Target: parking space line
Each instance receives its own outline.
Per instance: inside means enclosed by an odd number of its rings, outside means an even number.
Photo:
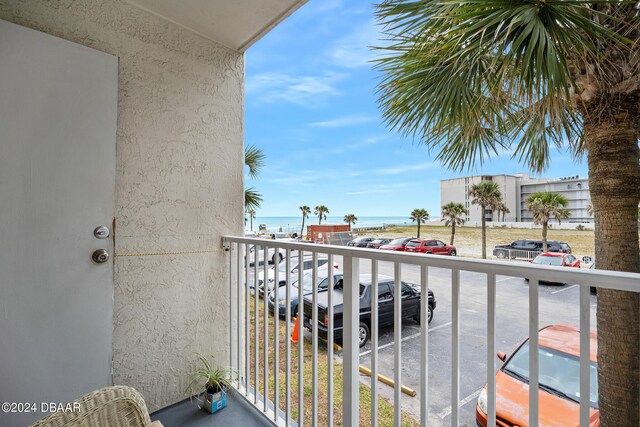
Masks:
[[[502,278],[504,279],[496,280],[496,283],[498,283],[509,280],[514,279],[517,277],[507,276],[509,277]]]
[[[449,322],[442,324],[428,330],[429,333],[445,327],[449,326],[453,323],[452,322]],[[410,335],[401,339],[401,342],[406,341],[410,339],[420,337],[421,333],[417,333],[417,334]],[[390,347],[394,345],[394,341],[393,341],[389,343],[378,347],[378,351],[382,349]],[[364,356],[369,354],[373,351],[372,350],[368,350],[359,354],[359,356]]]
[[[574,285],[568,287],[555,291],[551,292],[551,294],[556,294],[568,290],[577,286],[579,286],[578,284],[574,284]]]
[[[461,407],[472,401],[477,398],[480,394],[482,390],[482,388],[481,388],[477,390],[477,391],[466,397],[459,402],[459,406]],[[438,414],[436,415],[442,420],[451,414],[452,410],[452,409],[451,405],[442,411]]]

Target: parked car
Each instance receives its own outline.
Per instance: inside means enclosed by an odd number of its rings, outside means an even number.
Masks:
[[[352,240],[347,243],[347,246],[360,247],[366,247],[368,243],[369,243],[376,239],[376,237],[359,237]]]
[[[408,237],[410,238],[398,238],[391,241],[387,244],[382,245],[379,249],[383,250],[404,251],[405,251],[405,247],[409,241],[410,241],[416,238],[413,237]]]
[[[458,253],[456,247],[452,245],[448,245],[443,242],[439,240],[427,239],[413,239],[407,243],[405,248],[405,252],[416,252],[428,254],[441,255],[447,255],[454,256]]]
[[[539,426],[579,426],[580,372],[579,350],[580,336],[578,328],[562,325],[544,327],[539,332]],[[496,412],[497,424],[501,426],[526,426],[529,422],[529,339],[525,339],[510,356],[500,352],[497,357],[504,362],[496,375]],[[590,423],[591,427],[599,426],[597,360],[597,336],[595,331],[590,331],[590,338]],[[478,398],[476,409],[476,419],[478,426],[487,427],[487,391],[485,386]]]
[[[278,304],[280,308],[279,314],[282,318],[286,317],[286,293],[287,287],[284,286],[270,292],[268,299],[268,306],[271,313],[275,313],[275,302],[276,292],[278,292]],[[298,315],[298,295],[299,281],[294,281],[290,293],[290,308],[291,316],[294,317]],[[326,265],[317,273],[317,286],[318,292],[324,291],[328,289],[329,279],[326,269]],[[313,290],[313,273],[305,273],[302,282],[302,287],[303,297],[312,294]],[[342,288],[343,273],[338,270],[334,270],[333,278],[334,282],[334,288]]]
[[[256,256],[256,245],[251,245],[249,249],[248,258],[249,265],[253,266],[257,257],[259,266],[264,262],[264,246],[258,244],[259,248],[258,252]],[[278,253],[277,255],[274,247],[269,247],[267,253],[267,261],[272,264],[275,264],[277,258],[280,262],[286,257],[286,250],[282,248],[278,248]],[[271,233],[264,239],[269,241],[273,240],[285,242],[294,242],[297,240],[292,238],[286,233]],[[269,243],[273,244],[273,242],[264,242]]]
[[[279,264],[278,287],[281,287],[298,279],[298,269],[300,263],[298,257],[291,257],[290,262],[291,269],[288,273],[286,267],[287,262],[282,262]],[[267,270],[267,292],[272,291],[275,287],[275,265]],[[303,274],[312,271],[314,265],[312,256],[308,255],[303,257],[302,264]],[[259,271],[257,278],[257,285],[258,291],[261,296],[264,294],[264,271]],[[318,257],[316,265],[319,268],[328,263],[328,257]],[[337,264],[334,264],[334,268],[338,268]]]
[[[570,254],[566,254],[561,252],[543,252],[538,255],[533,259],[532,264],[541,265],[560,266],[565,267],[580,268],[580,260],[574,256]],[[544,281],[547,283],[556,283],[552,282]],[[526,282],[530,279],[525,278]]]
[[[393,239],[389,238],[377,238],[366,245],[367,248],[372,248],[377,249],[381,247],[383,245],[388,243]]]
[[[362,274],[359,279],[360,319],[358,334],[359,346],[363,347],[370,338],[372,274]],[[394,321],[394,294],[395,282],[393,278],[385,275],[378,275],[378,327],[392,325]],[[420,301],[421,293],[418,285],[407,283],[401,281],[402,291],[402,319],[409,318],[420,322]],[[341,339],[343,332],[343,293],[342,288],[337,288],[333,295],[334,317],[334,339]],[[326,339],[328,330],[328,292],[320,292],[317,297],[318,311],[318,330],[319,336]],[[307,295],[304,299],[304,327],[312,331],[312,299]],[[436,301],[433,292],[429,288],[428,297],[428,323],[431,322],[436,305]]]
[[[533,259],[539,253],[543,252],[543,244],[542,240],[518,240],[506,245],[496,245],[493,250],[493,255],[500,259],[509,258],[514,259],[518,258],[527,259]],[[547,241],[547,252],[556,252],[571,253],[571,248],[566,242],[552,241]]]

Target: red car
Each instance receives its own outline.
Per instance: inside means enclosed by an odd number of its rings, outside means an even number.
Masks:
[[[411,237],[409,238],[397,238],[391,241],[390,242],[379,247],[379,249],[383,250],[404,251],[405,251],[405,247],[409,241],[413,240],[415,238]]]
[[[569,267],[580,268],[580,260],[574,256],[570,254],[559,252],[544,252],[537,255],[535,259],[531,262],[534,264],[543,265],[560,266]]]
[[[408,252],[418,252],[428,254],[433,254],[455,256],[457,253],[456,246],[448,245],[443,242],[439,240],[427,239],[413,239],[406,244],[405,251]]]

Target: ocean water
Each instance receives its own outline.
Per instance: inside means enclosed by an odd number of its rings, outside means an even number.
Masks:
[[[284,232],[300,232],[302,224],[302,215],[295,217],[264,217],[258,216],[253,219],[253,231],[259,231],[259,224],[264,224],[268,230],[273,232],[282,230]],[[386,225],[411,225],[412,223],[408,215],[406,217],[398,216],[358,216],[358,219],[353,227],[376,227]],[[345,224],[344,220],[344,216],[327,216],[327,220],[323,219],[322,224]],[[318,224],[318,217],[311,214],[305,221],[305,226],[312,224]],[[250,231],[250,222],[248,217],[246,218],[245,230]]]

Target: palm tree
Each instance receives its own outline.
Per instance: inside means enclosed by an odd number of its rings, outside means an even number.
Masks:
[[[542,225],[542,229],[543,251],[547,252],[547,234],[549,221],[553,218],[560,220],[570,217],[570,212],[566,208],[569,203],[568,198],[559,193],[551,192],[537,192],[529,196],[526,202],[528,211],[532,212],[534,223],[538,225]]]
[[[358,219],[354,214],[348,214],[344,216],[344,222],[348,223],[351,227],[351,224],[355,224]]]
[[[324,218],[326,221],[326,216],[329,212],[329,210],[326,206],[322,205],[319,205],[314,208],[314,214],[318,216],[319,218],[319,223],[317,224],[321,224],[321,222]]]
[[[303,205],[298,208],[301,210],[302,214],[302,224],[300,236],[302,238],[304,235],[304,231],[305,219],[308,218],[308,217],[311,212],[310,207],[305,205]]]
[[[247,212],[250,218],[250,231],[253,231],[253,218],[257,217],[256,216],[256,213],[254,209],[248,209]]]
[[[266,156],[261,150],[252,145],[245,149],[245,156],[244,160],[245,164],[248,168],[249,175],[251,179],[256,179],[264,166]],[[245,205],[245,209],[257,210],[261,205],[263,199],[260,193],[255,190],[255,188],[246,188],[244,193]]]
[[[384,74],[378,86],[379,100],[387,124],[433,149],[446,166],[457,170],[476,167],[493,154],[514,148],[514,156],[538,173],[550,162],[550,145],[567,146],[574,156],[587,155],[590,191],[595,211],[595,255],[599,268],[640,273],[637,209],[640,201],[640,169],[638,139],[640,128],[640,63],[636,60],[639,37],[637,2],[612,0],[585,2],[506,0],[464,2],[464,8],[446,0],[385,0],[378,6],[377,16],[384,26],[388,39],[377,67]],[[640,294],[603,289],[598,295],[598,378],[600,421],[603,426],[640,425],[638,406],[640,399]]]
[[[497,183],[490,181],[483,181],[472,186],[469,191],[469,195],[473,197],[472,204],[480,205],[481,211],[482,243],[482,258],[486,260],[486,211],[488,207],[494,209],[502,203],[502,195]]]
[[[498,218],[500,221],[500,213],[502,216],[502,221],[503,223],[505,219],[505,215],[511,212],[510,210],[504,202],[502,203],[501,203],[496,207],[496,211],[498,214]]]
[[[417,222],[417,237],[420,238],[420,233],[421,223],[426,223],[426,222],[429,218],[429,213],[424,209],[415,209],[411,212],[410,217],[410,219]]]
[[[454,244],[455,229],[456,225],[463,225],[465,221],[462,217],[464,215],[469,215],[469,211],[465,208],[463,204],[459,203],[450,202],[442,207],[442,216],[441,220],[444,221],[446,226],[451,226],[452,228],[450,243],[450,246]]]

